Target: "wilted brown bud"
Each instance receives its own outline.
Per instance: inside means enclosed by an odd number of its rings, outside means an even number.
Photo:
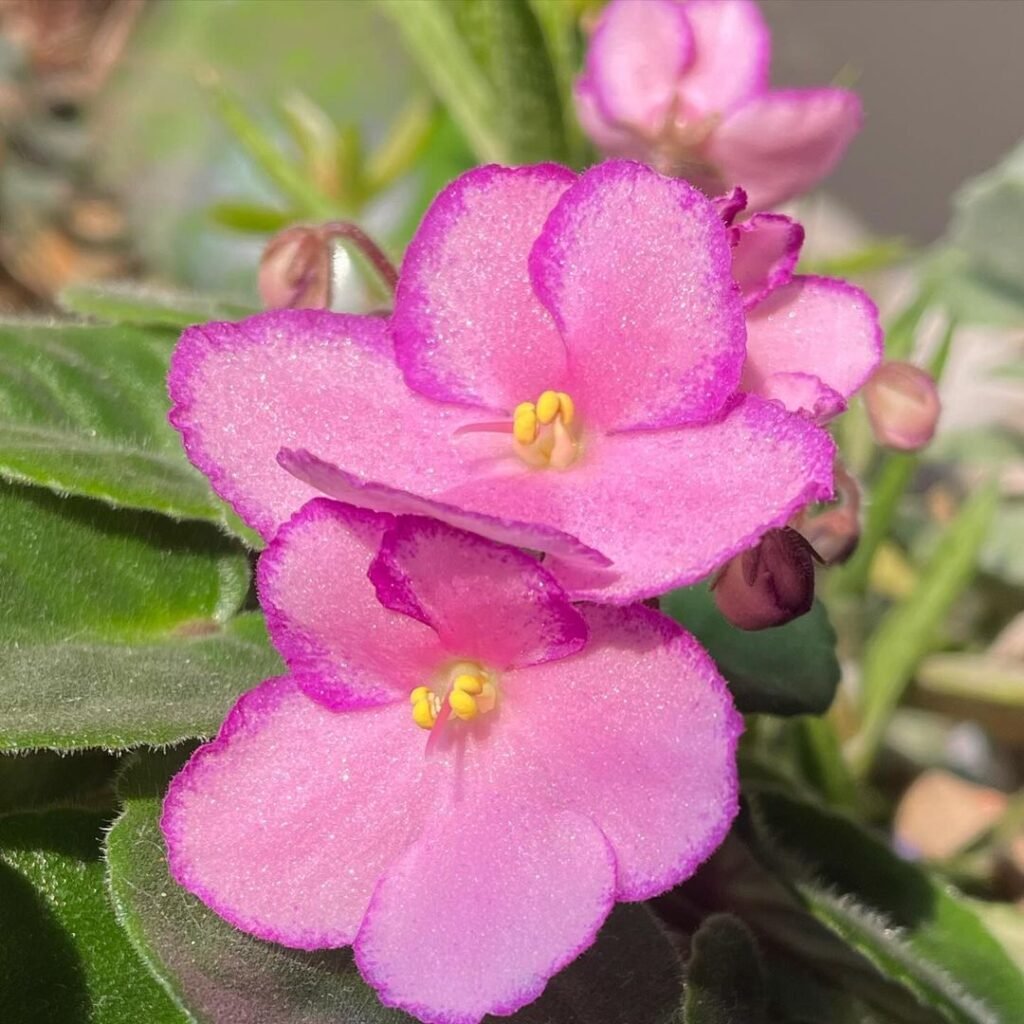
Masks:
[[[271,238],[262,255],[258,277],[258,287],[265,306],[269,309],[290,308],[324,309],[330,305],[331,261],[331,244],[317,227],[296,226],[284,230]]]
[[[865,404],[875,437],[884,446],[905,451],[916,451],[928,444],[934,434],[941,409],[940,401],[935,381],[927,372],[911,364],[898,361],[883,362],[863,388]]]
[[[794,530],[787,527],[768,531],[757,546],[737,556],[726,565],[713,585],[715,601],[722,614],[735,625],[746,630],[758,630],[782,625],[808,612],[812,606],[814,594],[814,553],[803,537]]]

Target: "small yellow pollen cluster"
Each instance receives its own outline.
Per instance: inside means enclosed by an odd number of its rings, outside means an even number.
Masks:
[[[513,415],[513,436],[518,454],[531,465],[565,468],[575,460],[578,446],[574,434],[569,430],[575,419],[575,404],[567,393],[547,390],[540,395],[536,402],[522,402],[516,408]]]
[[[422,728],[431,729],[435,725],[445,703],[449,706],[452,714],[460,720],[469,721],[494,708],[497,695],[495,687],[485,672],[474,667],[457,666],[450,675],[450,688],[444,701],[430,686],[418,686],[410,694],[413,721]]]

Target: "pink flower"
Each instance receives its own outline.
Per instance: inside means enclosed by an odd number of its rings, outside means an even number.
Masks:
[[[428,514],[492,539],[547,553],[546,566],[576,599],[628,603],[702,578],[808,504],[832,493],[833,444],[807,416],[790,414],[776,398],[818,414],[819,381],[843,398],[877,360],[878,327],[873,307],[860,292],[837,283],[792,278],[793,222],[779,234],[763,219],[728,228],[714,205],[692,187],[634,163],[609,161],[579,176],[557,166],[473,169],[435,200],[406,254],[391,320],[298,310],[270,312],[236,324],[212,323],[186,330],[172,363],[172,416],[191,458],[246,521],[266,537],[317,492],[386,512]],[[753,304],[745,310],[734,265]],[[811,392],[795,401],[782,384]]]
[[[735,747],[742,724],[719,674],[698,644],[671,621],[646,607],[573,606],[551,575],[532,557],[430,519],[384,515],[317,498],[282,528],[259,562],[259,587],[270,631],[292,674],[263,683],[239,701],[214,741],[201,748],[172,783],[161,819],[174,877],[234,925],[265,939],[304,949],[353,945],[357,966],[386,1004],[401,1007],[425,1021],[470,1024],[488,1013],[507,1014],[538,997],[548,979],[588,947],[616,901],[644,900],[687,878],[722,840],[737,810]]]
[[[780,401],[789,411],[803,413],[818,422],[828,421],[846,408],[846,400],[868,381],[880,361],[883,346],[877,308],[864,292],[840,280],[794,274],[805,234],[800,223],[778,213],[758,213],[737,224],[734,219],[746,208],[746,194],[740,187],[714,201],[728,227],[733,256],[732,272],[741,291],[746,317],[746,356],[741,383],[742,390]]]
[[[648,160],[660,170],[685,178],[714,195],[738,183],[746,189],[753,207],[764,208],[803,194],[830,173],[861,126],[862,112],[858,96],[844,89],[768,90],[771,37],[756,5],[750,0],[612,0],[603,13],[590,42],[585,71],[576,86],[577,109],[584,128],[604,154]]]

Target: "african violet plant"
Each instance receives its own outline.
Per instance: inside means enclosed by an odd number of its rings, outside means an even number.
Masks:
[[[7,652],[0,743],[5,751],[79,751],[74,770],[44,752],[5,763],[0,828],[3,1020],[475,1023],[496,1015],[534,1024],[826,1024],[1009,1024],[1024,1019],[1024,978],[980,908],[872,833],[886,799],[871,774],[887,723],[937,623],[969,580],[994,499],[985,487],[963,505],[920,578],[923,600],[896,604],[878,621],[864,585],[939,413],[936,386],[902,340],[885,355],[877,307],[860,287],[801,265],[804,227],[772,206],[808,191],[833,168],[861,124],[860,101],[846,89],[769,90],[769,32],[751,0],[464,0],[382,0],[475,158],[429,202],[396,270],[354,217],[366,188],[330,195],[279,150],[220,85],[215,99],[234,131],[304,220],[269,240],[258,276],[266,312],[139,290],[72,289],[63,302],[93,323],[4,325],[0,391]],[[403,125],[380,187],[430,161],[429,134]],[[861,675],[828,716],[840,679],[836,634],[815,591],[816,571]],[[336,287],[340,261],[364,291],[361,308]],[[865,522],[855,470],[879,488]],[[862,455],[869,432],[899,456]],[[864,644],[865,607],[878,625]]]

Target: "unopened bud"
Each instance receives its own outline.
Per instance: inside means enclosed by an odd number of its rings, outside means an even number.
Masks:
[[[837,458],[835,470],[836,502],[823,510],[814,512],[806,508],[791,521],[791,525],[803,536],[820,559],[827,565],[843,564],[853,555],[860,538],[860,489],[856,480]]]
[[[286,229],[273,237],[264,250],[258,274],[258,287],[265,306],[269,309],[292,308],[324,309],[330,305],[331,263],[331,244],[316,227],[298,226]]]
[[[934,434],[941,409],[940,401],[935,381],[927,372],[911,364],[898,361],[883,362],[863,388],[865,404],[875,437],[883,446],[905,451],[916,451],[928,444]]]
[[[737,556],[727,564],[713,584],[714,597],[719,610],[733,624],[745,630],[758,630],[782,625],[808,612],[812,606],[814,595],[814,552],[801,535],[788,527],[768,531],[757,545]]]

